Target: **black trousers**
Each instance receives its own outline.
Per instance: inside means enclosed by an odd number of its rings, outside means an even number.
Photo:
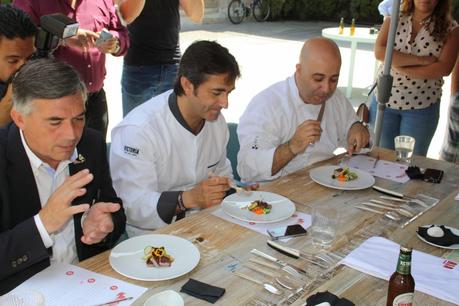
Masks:
[[[106,136],[108,127],[108,110],[106,96],[104,89],[103,88],[97,92],[89,93],[86,103],[86,112],[85,116],[86,122],[86,126],[97,130],[101,132],[106,140]]]

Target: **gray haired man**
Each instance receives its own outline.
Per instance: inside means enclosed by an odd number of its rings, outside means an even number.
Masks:
[[[113,189],[107,161],[105,141],[99,132],[84,128],[86,90],[76,71],[66,63],[49,59],[40,59],[26,63],[13,79],[13,108],[11,114],[13,122],[0,130],[0,295],[12,289],[28,278],[55,262],[72,262],[85,259],[112,247],[125,229],[125,217],[120,200]]]

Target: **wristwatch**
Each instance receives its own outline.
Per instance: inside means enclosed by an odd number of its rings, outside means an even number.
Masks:
[[[369,129],[370,126],[369,123],[366,122],[362,120],[357,120],[359,121],[355,121],[351,126],[351,127],[356,124],[360,124],[366,128]]]

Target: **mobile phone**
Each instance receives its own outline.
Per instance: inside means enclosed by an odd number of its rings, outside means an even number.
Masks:
[[[101,32],[99,37],[94,44],[99,45],[112,38],[113,36],[108,30],[104,28]]]
[[[430,168],[427,168],[424,173],[424,178],[423,176],[424,181],[434,183],[440,183],[442,179],[444,172],[443,170],[434,169]]]
[[[267,230],[268,233],[270,237],[274,240],[276,240],[280,238],[295,237],[297,236],[306,235],[307,231],[299,224],[295,224],[293,225],[285,226]]]

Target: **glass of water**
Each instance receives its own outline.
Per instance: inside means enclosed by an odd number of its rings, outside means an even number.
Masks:
[[[322,206],[312,208],[312,224],[310,229],[314,245],[321,247],[326,248],[330,247],[336,236],[336,229],[339,219],[338,212],[337,208]]]
[[[397,161],[408,163],[410,162],[413,152],[415,144],[415,138],[414,138],[410,136],[403,135],[399,135],[401,136],[396,136],[394,139],[394,144],[396,153],[396,157]]]

